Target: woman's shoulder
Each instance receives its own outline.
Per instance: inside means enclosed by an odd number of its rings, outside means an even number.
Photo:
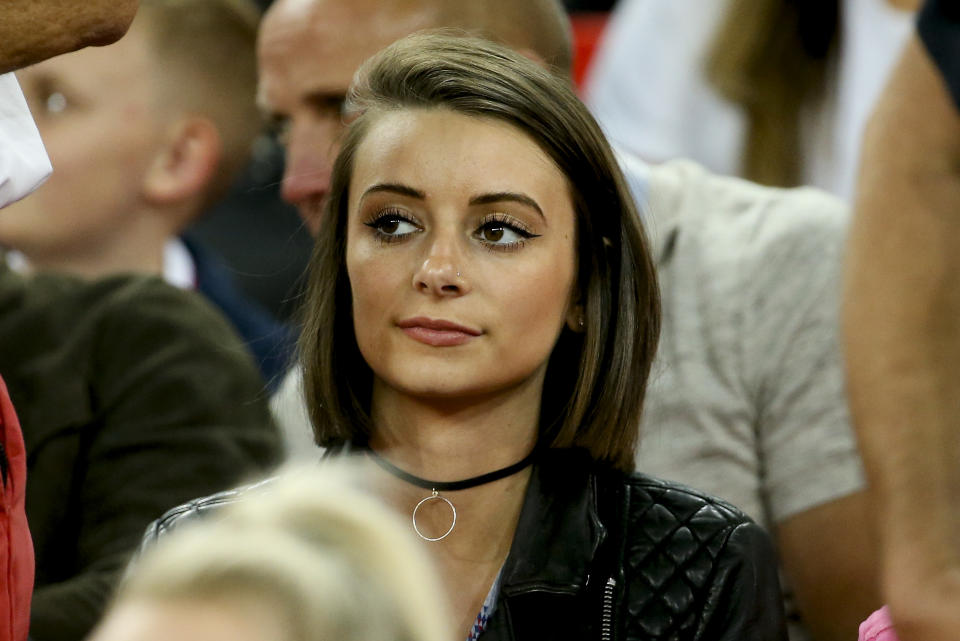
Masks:
[[[733,631],[737,639],[785,639],[776,560],[768,534],[744,513],[729,503],[684,485],[640,474],[619,474],[600,476],[600,495],[620,496],[621,577],[624,582],[624,595],[631,613],[627,626],[631,633],[652,636],[663,625],[684,631],[683,638],[718,638]]]
[[[683,566],[688,570],[693,566],[702,565],[704,570],[725,556],[746,554],[764,563],[768,557],[774,565],[772,548],[765,530],[740,509],[722,499],[679,483],[639,473],[600,476],[599,496],[619,496],[620,505],[611,508],[622,515],[611,522],[619,521],[628,558],[646,558],[653,553],[684,560]],[[746,550],[729,543],[744,539],[752,541]],[[622,488],[622,494],[614,487],[608,487],[611,483]],[[607,514],[613,514],[608,503]]]
[[[664,510],[683,522],[696,518],[697,526],[709,524],[735,526],[745,523],[753,523],[749,516],[727,501],[680,483],[636,472],[631,474],[620,474],[620,481],[631,493],[630,508],[631,513],[647,513],[655,507],[662,515]]]

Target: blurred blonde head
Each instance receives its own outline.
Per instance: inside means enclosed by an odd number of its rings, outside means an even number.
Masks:
[[[294,469],[262,484],[211,520],[179,530],[148,552],[126,579],[102,624],[92,637],[94,641],[144,641],[163,638],[214,638],[240,635],[248,641],[318,641],[324,639],[379,641],[449,641],[450,629],[438,585],[422,549],[410,538],[409,528],[372,496],[359,489],[348,467],[331,463],[321,469]],[[196,623],[191,629],[181,631],[185,618]]]

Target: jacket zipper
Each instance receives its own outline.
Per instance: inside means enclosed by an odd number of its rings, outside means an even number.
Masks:
[[[613,641],[613,620],[614,600],[616,584],[616,580],[611,577],[607,581],[604,587],[603,596],[601,631],[601,641]]]

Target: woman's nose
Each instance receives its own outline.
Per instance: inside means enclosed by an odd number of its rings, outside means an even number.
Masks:
[[[437,238],[432,242],[424,259],[414,275],[413,282],[414,287],[420,292],[443,297],[461,296],[469,292],[469,284],[464,269],[464,256],[457,246],[455,240],[447,238]]]

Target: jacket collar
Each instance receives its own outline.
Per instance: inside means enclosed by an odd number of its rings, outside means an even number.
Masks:
[[[501,591],[506,597],[534,590],[575,593],[587,585],[592,562],[601,543],[607,534],[598,514],[596,477],[592,471],[594,464],[583,450],[545,450],[533,469],[511,549],[504,566],[501,581]]]

